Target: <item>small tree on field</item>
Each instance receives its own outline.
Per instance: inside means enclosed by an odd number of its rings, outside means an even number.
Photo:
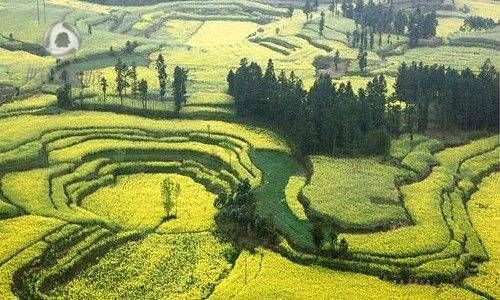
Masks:
[[[177,211],[173,212],[174,208],[176,211],[176,201],[180,193],[180,185],[177,183],[172,182],[169,178],[163,181],[162,196],[164,200],[164,208],[166,213],[166,217],[167,219],[174,218],[176,217]]]
[[[330,238],[331,254],[332,256],[336,256],[337,252],[337,245],[338,235],[333,229],[330,233]]]
[[[115,78],[116,84],[116,89],[119,96],[120,97],[121,105],[123,105],[123,97],[125,92],[128,85],[127,79],[126,76],[127,66],[123,63],[122,63],[121,59],[118,59],[116,66],[115,64],[116,80]]]
[[[144,79],[143,79],[139,82],[138,86],[138,90],[141,96],[142,104],[144,109],[147,109],[147,100],[148,84],[146,80]]]
[[[156,62],[156,68],[158,73],[158,77],[160,89],[160,99],[164,101],[166,94],[166,82],[167,76],[166,69],[166,65],[162,54],[159,54],[159,55]]]
[[[325,14],[322,10],[321,15],[321,17],[319,23],[319,30],[320,36],[323,36],[323,33],[325,25]]]
[[[64,69],[63,69],[59,76],[59,79],[65,83],[68,83],[69,81],[69,77],[68,72]]]
[[[294,12],[294,8],[290,5],[287,12],[287,16],[290,18],[292,17]]]
[[[130,77],[131,81],[132,79],[131,85],[131,89],[132,95],[134,95],[136,94],[138,90],[137,81],[137,68],[135,62],[130,66],[130,67],[127,72],[127,77]]]
[[[333,1],[329,4],[329,8],[328,8],[332,16],[335,14],[336,10],[336,2],[335,0],[331,0]]]
[[[173,89],[175,105],[175,113],[178,114],[182,105],[182,104],[186,104],[186,95],[187,91],[186,87],[187,79],[187,75],[188,71],[178,66],[177,65],[174,71]]]
[[[342,238],[339,244],[339,255],[342,257],[346,257],[348,254],[348,244],[345,238]]]
[[[410,134],[410,140],[414,141],[413,140],[415,128],[416,119],[415,117],[415,113],[417,112],[416,108],[416,104],[412,102],[408,102],[405,110],[406,112],[406,132]]]
[[[66,82],[63,86],[58,88],[57,91],[57,105],[62,108],[71,108],[72,104],[71,99],[71,84]]]
[[[235,79],[235,74],[233,70],[231,69],[228,74],[226,79],[228,83],[228,94],[232,96],[234,96],[235,92],[235,84],[236,86]]]
[[[341,59],[340,58],[339,50],[337,50],[334,57],[334,62],[335,70],[338,70],[338,64],[339,64]]]
[[[106,101],[107,93],[108,83],[105,77],[101,77],[100,82],[101,91],[102,91],[103,95],[103,99],[104,103]]]
[[[322,243],[323,237],[322,229],[321,226],[315,225],[312,230],[313,243],[315,244],[316,248],[320,249]]]
[[[360,47],[359,50],[358,57],[357,55],[358,63],[359,67],[361,72],[364,72],[367,66],[367,52],[365,51]]]
[[[133,52],[132,45],[131,41],[129,40],[126,41],[125,49],[125,53],[129,53]]]

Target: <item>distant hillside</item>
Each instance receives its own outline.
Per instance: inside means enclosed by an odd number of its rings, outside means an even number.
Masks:
[[[169,0],[85,0],[83,1],[87,2],[106,5],[127,6],[139,6],[156,4],[166,2],[173,2]]]
[[[180,1],[178,0],[82,0],[84,1],[93,3],[106,5],[127,6],[138,6],[158,4],[160,3],[169,2]],[[406,9],[414,7],[421,7],[438,8],[442,5],[443,1],[441,0],[393,0],[394,4],[397,9]],[[291,7],[300,8],[304,6],[306,0],[254,0],[252,1],[271,5],[277,7]],[[331,3],[331,0],[318,0],[318,4],[326,4]],[[314,3],[314,0],[310,1]],[[387,0],[382,2],[388,2]]]

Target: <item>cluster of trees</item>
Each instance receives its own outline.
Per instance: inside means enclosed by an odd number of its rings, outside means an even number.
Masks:
[[[135,64],[128,66],[119,58],[115,66],[116,79],[115,77],[116,91],[123,106],[123,97],[127,94],[127,89],[130,88],[132,96],[140,96],[144,109],[147,109],[148,91],[148,82],[144,79],[138,80],[137,68]],[[175,113],[178,114],[182,106],[186,104],[187,98],[187,89],[188,71],[182,67],[176,66],[174,70],[174,78],[172,84],[175,107]],[[167,87],[167,76],[165,60],[161,53],[156,60],[156,67],[159,85],[159,96],[162,101],[166,99]],[[106,101],[107,91],[109,84],[104,76],[100,81],[101,90],[103,94],[103,100]]]
[[[132,42],[128,40],[127,41],[125,45],[125,48],[123,50],[124,53],[130,53],[134,52],[134,51],[139,45],[137,41],[134,41]]]
[[[460,28],[461,31],[474,31],[491,29],[497,26],[497,24],[493,19],[489,18],[485,18],[478,16],[470,16],[465,19],[463,24]]]
[[[371,27],[379,31],[386,32],[390,32],[394,17],[394,10],[392,5],[388,6],[384,5],[380,1],[377,5],[373,0],[369,0],[367,4],[362,0],[356,0],[355,5],[353,0],[342,0],[341,5],[344,18],[345,17],[353,19],[359,24]]]
[[[322,56],[320,55],[315,57],[312,64],[318,70],[330,69],[333,64],[334,69],[337,71],[342,60],[340,54],[339,50],[336,50],[335,54],[333,57],[329,56]]]
[[[306,0],[304,7],[302,9],[303,13],[306,15],[306,19],[309,20],[311,17],[312,19],[312,13],[318,10],[319,2],[318,0],[314,0],[312,4],[310,0]],[[292,12],[292,16],[293,15],[293,11],[289,10],[289,13]]]
[[[115,78],[116,87],[116,91],[120,99],[122,106],[123,104],[123,97],[127,94],[127,90],[130,86],[132,95],[136,95],[138,90],[137,73],[137,68],[135,64],[128,66],[119,58],[118,59],[115,68],[116,77]],[[104,102],[106,100],[106,96],[107,82],[105,81],[101,81],[101,88],[103,91]],[[105,80],[105,78],[101,79]]]
[[[121,106],[123,105],[124,97],[128,94],[135,98],[140,100],[144,109],[148,109],[148,100],[151,98],[148,92],[149,86],[147,79],[138,79],[137,67],[134,62],[129,66],[122,61],[121,58],[117,58],[115,69],[115,78],[116,94],[120,99]],[[187,99],[187,92],[188,70],[178,66],[176,66],[174,70],[172,85],[172,91],[175,107],[175,113],[178,114],[183,105],[186,105]],[[61,78],[64,82],[63,86],[57,90],[57,94],[59,106],[63,108],[72,108],[71,89],[71,81],[66,71],[64,69],[61,73]],[[167,97],[167,75],[164,57],[160,54],[157,59],[156,66],[159,89],[159,97],[161,101],[166,101]],[[106,102],[109,92],[109,82],[105,77],[101,77],[98,82],[102,95],[102,101]],[[79,72],[77,78],[80,82],[81,89],[87,87],[82,81],[83,72]],[[51,70],[50,81],[52,81],[56,71]],[[83,92],[80,92],[80,98],[83,98]]]
[[[435,37],[436,33],[436,29],[438,24],[436,13],[435,10],[425,14],[421,12],[420,8],[416,8],[410,15],[409,14],[407,28],[408,28],[409,44],[411,48],[417,45],[418,39]]]
[[[358,25],[353,32],[348,35],[350,40],[352,47],[358,47],[364,49],[368,48],[373,49],[375,42],[375,31],[371,27],[367,27],[361,26],[361,30]],[[378,39],[378,43],[379,49],[382,45],[382,32],[379,31],[377,41]],[[391,43],[391,36],[390,33],[387,37],[387,43]]]
[[[389,128],[400,126],[390,124],[390,120],[399,120],[392,117],[385,111],[386,97],[386,83],[383,76],[378,76],[368,83],[366,89],[360,89],[358,95],[354,94],[350,81],[346,84],[341,83],[337,89],[329,75],[319,75],[309,92],[305,91],[301,80],[296,77],[292,71],[289,77],[283,72],[276,76],[272,60],[269,60],[267,68],[264,73],[259,65],[253,62],[249,64],[244,58],[236,72],[230,71],[227,78],[228,82],[228,93],[234,97],[238,116],[256,119],[270,124],[279,128],[293,140],[299,151],[305,154],[321,153],[336,154],[387,154],[390,142]]]
[[[256,200],[248,179],[244,179],[238,186],[234,195],[229,195],[223,192],[218,195],[214,202],[214,207],[218,209],[215,219],[218,226],[218,233],[223,237],[235,243],[239,247],[253,248],[259,245],[265,245],[272,246],[277,243],[277,236],[276,232],[256,211]]]
[[[318,250],[318,252],[322,252],[323,254],[328,255],[335,258],[340,257],[347,257],[349,253],[349,248],[347,240],[343,237],[340,241],[338,238],[338,234],[332,229],[327,237],[325,237],[321,226],[315,225],[312,229],[312,234],[313,242]]]
[[[403,64],[399,67],[395,87],[397,97],[406,103],[406,124],[408,132],[413,132],[415,126],[419,132],[427,131],[431,119],[439,128],[446,128],[455,127],[463,129],[498,129],[499,123],[499,75],[489,59],[482,66],[480,71],[477,75],[468,68],[460,72],[454,69],[436,65],[429,66],[422,63]]]
[[[379,32],[379,46],[381,43],[381,33],[393,33],[404,34],[407,32],[410,39],[411,46],[415,46],[418,39],[423,38],[429,38],[435,36],[437,24],[437,19],[435,11],[424,14],[419,7],[412,11],[399,10],[395,10],[392,2],[388,5],[384,5],[380,2],[376,5],[373,0],[369,0],[367,4],[362,0],[356,0],[355,4],[353,0],[342,0],[341,4],[343,16],[355,20],[356,24],[360,24],[362,28],[362,33],[365,32],[365,27],[371,28],[370,39],[371,48],[373,48],[373,36],[374,32]],[[357,29],[351,34],[358,44],[357,35],[367,46],[367,34],[360,34]],[[336,2],[334,2],[334,7],[336,7]]]
[[[116,56],[121,53],[124,54],[130,54],[134,52],[139,45],[140,44],[136,41],[133,41],[127,40],[123,48],[118,51],[115,51],[115,49],[112,45],[111,47],[110,45],[109,52],[111,56]],[[92,30],[89,26],[89,33],[90,35]]]

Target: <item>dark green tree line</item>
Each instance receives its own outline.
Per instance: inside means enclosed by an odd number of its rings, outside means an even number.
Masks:
[[[372,0],[370,0],[366,3],[362,0],[356,0],[356,4],[351,0],[342,0],[342,4],[343,16],[355,20],[357,24],[361,25],[361,30],[357,27],[355,31],[350,34],[353,38],[351,41],[354,47],[358,47],[359,42],[364,43],[363,49],[367,47],[367,28],[370,28],[370,47],[373,48],[372,36],[373,32],[379,32],[379,47],[381,44],[381,33],[390,33],[407,34],[410,39],[410,46],[416,46],[418,39],[434,37],[436,33],[437,21],[436,12],[422,13],[421,9],[417,8],[412,10],[396,10],[391,1],[388,5],[381,2],[376,3]]]
[[[347,84],[342,83],[337,87],[332,81],[329,75],[320,75],[308,92],[304,90],[302,82],[293,72],[288,76],[282,71],[276,78],[273,62],[270,60],[264,74],[258,64],[243,59],[236,72],[230,71],[228,75],[228,91],[234,98],[238,116],[254,118],[280,128],[288,134],[300,151],[306,154],[317,153],[342,154],[383,154],[387,152],[390,138],[387,132],[386,93],[386,84],[384,76],[377,76],[367,85],[366,90],[362,88],[356,96],[349,81]]]
[[[468,68],[462,71],[458,71],[449,67],[434,65],[430,66],[414,62],[410,65],[403,64],[399,67],[395,87],[396,96],[407,104],[406,117],[407,130],[411,130],[415,124],[417,131],[425,132],[428,128],[431,119],[435,121],[437,127],[442,128],[479,129],[498,129],[499,121],[499,74],[488,59],[483,65],[479,73],[475,74]]]

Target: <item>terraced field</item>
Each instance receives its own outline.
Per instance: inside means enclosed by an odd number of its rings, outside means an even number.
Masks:
[[[18,87],[26,95],[0,105],[0,299],[200,299],[275,299],[354,299],[499,299],[498,279],[498,177],[500,165],[500,135],[492,131],[466,142],[449,143],[446,139],[415,134],[411,140],[406,134],[392,141],[389,157],[352,158],[315,155],[298,158],[283,138],[271,131],[246,124],[234,116],[234,102],[227,92],[226,74],[245,57],[264,66],[271,57],[277,73],[293,71],[310,88],[318,72],[313,63],[319,56],[331,58],[338,49],[344,69],[334,74],[336,85],[350,81],[355,90],[365,86],[373,74],[385,74],[390,96],[398,64],[415,60],[477,70],[487,57],[498,67],[497,28],[473,35],[456,31],[466,13],[439,12],[438,36],[445,38],[443,46],[406,49],[407,38],[383,35],[383,43],[368,52],[368,74],[359,72],[357,65],[358,49],[350,45],[346,34],[357,28],[353,20],[327,13],[324,36],[319,37],[319,12],[309,21],[299,9],[287,18],[287,10],[245,0],[182,1],[138,6],[107,6],[72,0],[47,0],[46,15],[49,20],[65,19],[81,31],[84,43],[76,58],[62,65],[36,47],[49,22],[37,24],[31,0],[0,3],[0,86]],[[250,182],[256,213],[277,236],[276,244],[247,251],[219,236],[214,200],[222,193],[233,195],[244,181]],[[48,83],[45,77],[29,77],[27,73],[33,65],[46,71],[52,67],[108,80],[108,94],[104,101],[98,80],[83,89],[73,87],[73,97],[82,91],[82,96],[69,111],[58,107],[54,89],[62,82]],[[165,102],[158,99],[159,85],[155,61],[160,53],[166,58],[169,90],[175,65],[188,68],[188,100],[179,115],[172,115],[174,108],[170,89]],[[118,56],[128,65],[137,64],[138,78],[148,80],[148,106],[145,110],[135,95],[127,94],[122,101],[117,95],[114,65]],[[491,17],[498,5],[486,0],[457,0],[458,5],[469,4],[473,13]],[[139,45],[131,54],[124,51],[126,41],[136,41]],[[345,254],[338,251],[340,241],[349,246]],[[178,188],[176,193],[166,192],[166,185]],[[328,11],[327,4],[318,9]]]
[[[496,67],[500,66],[500,62],[497,50],[491,48],[459,46],[446,46],[436,48],[428,47],[416,48],[408,50],[402,55],[388,57],[386,62],[379,67],[373,67],[370,71],[374,74],[379,74],[384,73],[395,74],[397,71],[397,67],[403,62],[410,63],[414,61],[423,61],[428,64],[432,65],[433,64],[443,65],[458,69],[464,69],[468,67],[474,71],[478,71],[481,65],[487,58],[491,58],[493,63]]]
[[[482,178],[499,169],[499,136],[480,139],[465,145],[446,149],[437,141],[418,136],[412,141],[404,138],[393,143],[392,155],[401,165],[391,166],[368,160],[371,166],[354,170],[349,160],[328,161],[319,157],[313,159],[312,182],[306,179],[303,172],[290,156],[288,147],[272,134],[235,124],[212,121],[155,121],[137,117],[95,112],[62,112],[44,116],[42,108],[52,103],[40,97],[2,106],[4,113],[0,125],[7,130],[0,140],[1,189],[2,263],[2,294],[6,297],[62,296],[71,298],[90,297],[133,297],[143,281],[156,282],[166,271],[161,266],[192,247],[201,247],[199,253],[185,258],[190,263],[177,266],[169,265],[173,272],[167,281],[149,286],[147,292],[153,294],[170,293],[174,283],[179,297],[200,297],[211,294],[219,283],[230,273],[227,282],[233,282],[231,271],[236,250],[213,237],[215,211],[211,202],[220,191],[231,192],[241,180],[247,178],[256,190],[260,213],[273,223],[283,238],[277,252],[297,263],[364,273],[401,281],[401,270],[408,270],[407,280],[414,282],[458,282],[474,273],[478,263],[490,259],[469,218],[464,204]],[[344,199],[347,211],[358,211],[358,216],[341,219],[342,210],[334,210],[341,220],[369,222],[373,228],[368,232],[358,225],[334,226],[349,243],[349,257],[335,258],[327,256],[329,244],[324,244],[318,258],[312,237],[313,223],[322,222],[325,234],[331,227],[329,217],[317,213],[321,206],[313,205],[318,193],[326,200],[333,195],[326,187],[340,191],[355,184],[374,185],[363,170],[386,169],[388,181],[368,194],[374,197],[362,204],[371,210],[381,209],[388,217],[397,218],[386,206],[401,210],[398,225],[387,227],[371,212],[351,209],[351,205],[363,199],[364,188]],[[176,218],[170,219],[161,190],[164,180],[178,182],[181,192],[174,200]],[[346,173],[351,175],[333,185],[318,182],[320,174],[332,179]],[[108,282],[110,269],[129,268],[119,279]],[[218,264],[207,269],[205,247],[213,260],[217,248]],[[132,279],[135,270],[147,270],[148,277]],[[160,252],[145,255],[153,245],[163,245]],[[32,269],[44,270],[34,277]],[[304,195],[312,205],[304,204]],[[185,274],[198,274],[194,279]],[[340,172],[332,176],[329,171]],[[495,291],[484,290],[489,295]]]
[[[464,284],[480,291],[485,291],[490,295],[496,298],[500,297],[500,291],[498,288],[498,260],[499,246],[498,236],[490,232],[498,232],[498,225],[499,202],[498,198],[500,194],[499,188],[500,186],[500,177],[499,173],[495,173],[485,178],[484,178],[479,187],[478,191],[474,193],[467,205],[472,224],[479,235],[483,244],[489,255],[489,261],[483,264],[479,268],[479,273],[475,276],[466,279]]]
[[[36,260],[13,271],[4,280],[14,280],[14,290],[10,291],[8,282],[3,282],[2,296],[8,297],[14,293],[19,296],[33,297],[37,295],[64,295],[78,298],[86,292],[81,290],[79,277],[64,287],[68,279],[66,274],[73,274],[95,259],[106,254],[101,265],[95,267],[111,271],[114,252],[110,253],[109,264],[107,252],[117,247],[132,247],[134,254],[129,258],[141,265],[136,259],[160,240],[171,246],[173,240],[179,245],[156,257],[143,258],[160,272],[166,272],[152,262],[157,258],[168,263],[176,252],[203,242],[208,248],[192,261],[201,276],[210,269],[212,273],[196,290],[186,280],[186,296],[206,293],[229,266],[222,253],[229,250],[212,236],[214,209],[212,205],[215,194],[224,191],[229,194],[241,180],[247,178],[255,188],[262,184],[262,173],[250,158],[250,151],[280,151],[284,157],[289,157],[287,146],[271,135],[238,125],[220,122],[190,121],[154,121],[105,113],[62,113],[55,115],[26,115],[2,118],[0,122],[10,132],[1,139],[1,205],[3,244],[2,265],[41,247],[45,248],[43,264]],[[181,191],[174,200],[176,218],[170,220],[161,191],[163,182],[168,179],[179,184]],[[219,246],[221,253],[221,269],[217,271],[207,265],[206,254]],[[123,291],[117,288],[116,296],[131,297],[131,286],[125,286]],[[157,290],[167,293],[171,287],[160,284]],[[32,277],[32,268],[45,270],[36,277]],[[185,264],[179,271],[184,274],[191,269]],[[89,278],[92,282],[103,284],[102,278],[96,281]],[[181,279],[174,276],[172,284]],[[16,115],[23,111],[9,111]],[[26,131],[26,124],[30,124],[30,129]]]
[[[341,260],[323,260],[320,264],[327,266],[334,266],[347,270],[360,270],[383,277],[391,277],[400,270],[408,268],[409,276],[415,281],[454,281],[474,273],[476,263],[486,261],[488,257],[470,221],[463,203],[467,200],[481,178],[487,174],[499,171],[499,136],[474,141],[467,145],[441,150],[443,146],[433,140],[421,139],[411,145],[404,140],[394,146],[393,157],[398,157],[408,173],[403,173],[396,183],[402,184],[399,188],[404,208],[408,214],[409,224],[395,227],[388,231],[367,233],[347,233],[340,235],[346,239],[352,252],[349,263]],[[314,176],[321,176],[325,178],[335,178],[339,175],[332,175],[338,168],[330,168],[330,174],[326,165],[321,174],[316,174],[319,170],[313,169],[313,181],[302,190],[309,200],[306,206],[306,214],[311,217],[323,219],[325,230],[331,230],[331,218],[317,213],[320,206],[314,206],[317,197],[321,197],[323,202],[330,197],[336,197],[318,186],[328,186],[325,182],[321,183]],[[339,160],[337,164],[344,164],[343,168],[349,169],[349,176],[333,186],[340,184],[353,187],[357,185],[374,186],[362,171],[369,168],[354,169],[349,166],[350,162]],[[297,253],[291,254],[289,246],[283,245],[283,251],[298,261],[314,261],[313,257]],[[303,239],[291,239],[287,242],[310,250],[313,246],[299,242]],[[360,214],[358,218],[367,222],[375,216],[367,211],[366,215]],[[352,214],[351,205],[342,210],[336,209],[335,214],[341,216],[343,212]],[[372,209],[382,208],[385,204],[372,201]],[[332,164],[328,160],[324,162],[316,158],[312,161],[316,164]],[[334,230],[342,231],[342,227],[333,226]],[[334,201],[345,201],[343,196]],[[356,217],[345,218],[352,222]],[[308,191],[316,191],[317,196]]]

